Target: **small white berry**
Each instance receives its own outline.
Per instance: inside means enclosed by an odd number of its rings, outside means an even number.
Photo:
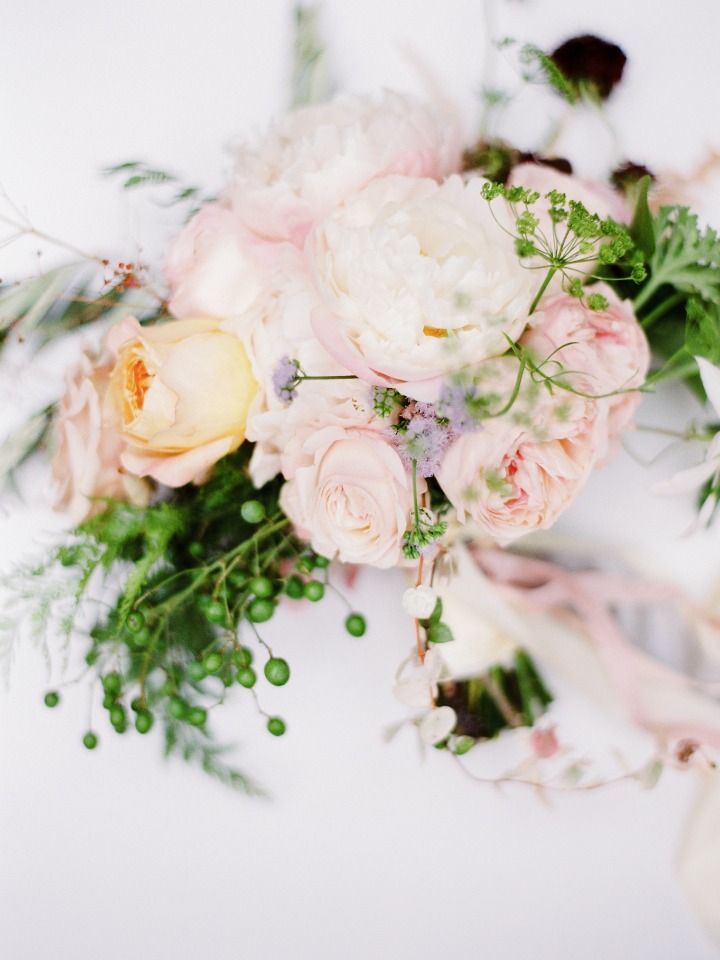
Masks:
[[[443,741],[451,734],[457,723],[457,716],[453,708],[445,705],[434,709],[424,716],[419,725],[419,732],[421,740],[428,745],[434,745]]]
[[[437,602],[437,596],[435,592],[431,587],[425,585],[421,585],[406,590],[403,595],[402,600],[403,609],[412,617],[418,619],[427,619],[432,613]]]

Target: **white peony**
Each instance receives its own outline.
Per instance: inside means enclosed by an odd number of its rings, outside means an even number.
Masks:
[[[481,194],[482,181],[476,178],[466,183],[459,177],[452,177],[440,185],[431,180],[394,176],[373,182],[315,228],[308,240],[307,257],[321,300],[313,312],[313,328],[319,340],[341,365],[369,383],[401,382],[406,394],[424,399],[413,386],[506,352],[508,337],[517,341],[528,321],[528,311],[541,280],[536,272],[525,269],[516,256],[513,242],[496,219],[506,215],[505,208],[494,205],[492,212]]]

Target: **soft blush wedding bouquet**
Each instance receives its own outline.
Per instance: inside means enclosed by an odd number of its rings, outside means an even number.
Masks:
[[[577,674],[618,693],[634,720],[657,736],[657,750],[643,767],[620,774],[649,784],[666,764],[711,763],[705,748],[720,747],[720,714],[710,694],[629,646],[611,610],[616,604],[682,600],[664,587],[590,571],[573,573],[510,546],[534,531],[547,530],[578,496],[592,471],[611,460],[645,390],[680,377],[720,411],[720,242],[686,207],[653,205],[652,174],[628,162],[603,183],[578,180],[566,159],[522,152],[495,134],[467,145],[453,109],[388,92],[378,99],[348,95],[296,109],[275,122],[258,142],[238,148],[230,180],[218,198],[198,202],[197,189],[177,187],[177,201],[197,205],[166,255],[165,288],[158,292],[143,264],[99,262],[101,289],[80,268],[64,269],[2,289],[2,336],[42,342],[90,322],[105,333],[68,373],[66,391],[54,410],[40,412],[4,449],[5,467],[19,463],[51,426],[56,501],[76,527],[14,586],[36,636],[50,625],[87,638],[86,662],[100,687],[111,730],[145,733],[160,722],[168,752],[179,752],[229,783],[253,790],[253,783],[223,762],[208,730],[208,710],[239,687],[254,699],[271,735],[283,735],[286,721],[262,711],[262,684],[285,685],[292,675],[283,649],[270,648],[262,629],[281,604],[319,601],[357,566],[403,569],[411,583],[398,598],[407,612],[410,654],[397,673],[396,690],[424,742],[460,757],[489,738],[532,727],[527,760],[499,778],[555,788],[596,786],[600,780],[568,755],[555,725],[540,721],[552,699],[539,665],[572,662]],[[526,47],[519,58],[530,78],[569,101],[603,102],[621,76],[624,57],[616,46],[585,36],[549,54]],[[710,426],[694,435],[709,444],[705,463],[668,481],[666,492],[695,485],[700,489],[700,523],[710,522],[720,488],[718,436]],[[135,162],[116,167],[128,186],[175,183],[168,175]],[[720,626],[712,613],[693,607],[691,616],[707,634]],[[349,607],[345,627],[356,638],[366,631],[365,617]],[[83,735],[92,750],[105,734],[101,720]],[[44,700],[53,708],[66,693],[50,689]]]

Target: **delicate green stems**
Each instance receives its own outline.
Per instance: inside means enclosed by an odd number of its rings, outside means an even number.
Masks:
[[[303,375],[305,374],[296,376],[295,380],[299,383],[305,381],[320,381],[343,380],[355,380],[359,378],[355,375]]]
[[[551,266],[548,270],[547,274],[530,307],[528,315],[532,315],[537,307],[539,302],[550,283],[558,268],[555,266]]]
[[[420,524],[419,509],[417,489],[417,460],[412,460],[412,476],[413,496],[414,516],[416,529]]]
[[[684,344],[670,358],[666,360],[662,367],[646,379],[645,387],[653,386],[655,384],[664,381],[676,379],[683,379],[687,374],[696,370],[696,362]]]
[[[640,321],[641,326],[646,330],[657,320],[677,305],[686,299],[686,294],[679,292],[665,300],[651,311],[643,318]],[[635,302],[636,310],[638,306],[639,295]]]

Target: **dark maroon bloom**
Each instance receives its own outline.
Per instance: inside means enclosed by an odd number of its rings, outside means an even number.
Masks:
[[[568,40],[550,54],[550,58],[562,72],[572,85],[578,88],[585,83],[595,90],[600,99],[606,99],[621,80],[627,57],[619,46],[592,35],[582,35]]]
[[[616,168],[610,175],[610,181],[617,189],[624,190],[631,188],[640,180],[645,176],[649,176],[653,181],[657,178],[648,168],[641,164],[637,164],[632,162],[625,162]]]

